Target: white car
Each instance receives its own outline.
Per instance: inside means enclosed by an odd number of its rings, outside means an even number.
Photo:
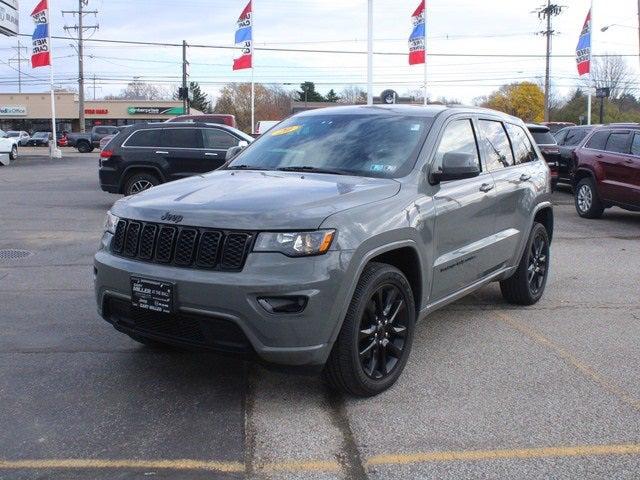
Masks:
[[[18,137],[9,137],[6,132],[0,130],[0,164],[5,165],[9,165],[10,162],[16,160],[18,156]]]
[[[7,135],[12,138],[17,138],[18,145],[21,146],[27,146],[28,143],[31,137],[29,133],[25,131],[9,131],[8,130]]]

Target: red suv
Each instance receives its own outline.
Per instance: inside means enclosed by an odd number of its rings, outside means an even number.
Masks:
[[[633,211],[640,211],[640,124],[621,126],[611,125],[594,129],[583,144],[574,151],[576,170],[574,179],[575,205],[579,216],[587,218],[600,218],[605,208],[616,206]]]

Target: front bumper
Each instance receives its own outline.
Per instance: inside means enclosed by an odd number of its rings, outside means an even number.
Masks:
[[[225,272],[176,267],[143,262],[115,256],[104,248],[95,255],[95,290],[99,313],[119,330],[175,344],[189,345],[223,351],[255,352],[260,359],[271,363],[294,366],[317,366],[325,363],[332,346],[332,340],[341,324],[348,289],[344,272],[351,258],[351,252],[331,251],[321,257],[289,258],[278,253],[250,253],[242,272]],[[150,314],[130,307],[131,291],[130,276],[136,276],[173,282],[175,288],[174,315]],[[304,296],[309,300],[301,313],[276,314],[267,312],[256,299],[265,296]]]

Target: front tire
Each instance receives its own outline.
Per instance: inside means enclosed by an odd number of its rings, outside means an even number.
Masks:
[[[392,386],[400,376],[407,362],[411,349],[416,318],[415,303],[410,284],[405,276],[399,269],[387,264],[371,262],[364,270],[356,288],[340,332],[325,367],[325,377],[332,388],[351,395],[365,397],[377,395]]]
[[[574,194],[576,211],[580,217],[592,219],[600,218],[605,210],[599,198],[594,181],[588,177],[582,179],[577,185]]]
[[[82,141],[77,144],[77,148],[80,153],[88,153],[92,151],[93,149],[89,143],[87,142]]]
[[[136,173],[130,176],[127,180],[125,184],[124,191],[125,196],[131,196],[158,185],[162,182],[154,175],[149,173],[141,172],[143,173]]]
[[[13,145],[10,154],[10,160],[12,161],[16,161],[18,157],[18,149],[16,145]]]
[[[503,297],[510,303],[521,305],[532,305],[539,301],[544,292],[549,271],[550,249],[550,242],[546,228],[540,223],[535,222],[532,229],[524,251],[516,272],[509,278],[500,282],[500,286]]]

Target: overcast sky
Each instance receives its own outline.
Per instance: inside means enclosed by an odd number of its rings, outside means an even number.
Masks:
[[[433,98],[443,96],[469,102],[475,97],[488,94],[502,84],[527,79],[542,83],[544,76],[545,37],[535,34],[545,27],[533,11],[540,7],[542,0],[427,0],[427,52],[429,96]],[[85,23],[101,25],[92,38],[177,43],[185,40],[192,44],[232,46],[236,19],[246,4],[246,0],[90,0],[87,9],[99,11],[97,18],[86,16]],[[366,0],[254,0],[254,35],[256,47],[361,51],[366,49]],[[134,77],[169,87],[178,83],[181,77],[181,49],[173,47],[117,46],[89,42],[86,49],[85,74],[88,80],[87,97],[93,98],[92,77],[96,76],[96,96],[119,92],[127,80]],[[357,54],[255,51],[255,81],[296,85],[305,80],[314,81],[323,94],[331,87],[339,91],[347,85],[366,85],[366,55]],[[410,32],[410,17],[419,0],[374,0],[374,50],[402,55],[375,55],[374,60],[374,94],[391,87],[401,94],[422,87],[423,66],[408,66],[407,39]],[[634,72],[638,72],[637,0],[594,0],[594,53],[612,53],[628,55],[627,62]],[[214,96],[222,83],[250,80],[250,71],[231,72],[232,59],[239,54],[230,49],[189,48],[190,78],[201,83],[206,91]],[[589,6],[589,0],[565,0],[562,14],[554,19],[553,54],[574,55],[577,39]],[[55,77],[60,86],[72,87],[77,77],[77,57],[70,41],[54,41]],[[579,84],[574,58],[553,58],[551,75],[555,94],[563,95]],[[1,37],[0,42],[0,92],[17,91],[17,72],[6,64],[16,54],[10,49],[18,43],[15,38]],[[59,11],[77,8],[76,0],[49,0],[53,6],[53,35],[64,35],[63,25],[74,25],[76,18],[64,16]],[[23,66],[24,91],[45,91],[48,68],[32,70],[26,62]],[[37,0],[21,1],[21,33],[31,34],[33,29],[29,14]],[[445,56],[447,54],[542,55],[536,58]],[[619,23],[603,33],[600,27]],[[30,38],[21,41],[28,46]]]

